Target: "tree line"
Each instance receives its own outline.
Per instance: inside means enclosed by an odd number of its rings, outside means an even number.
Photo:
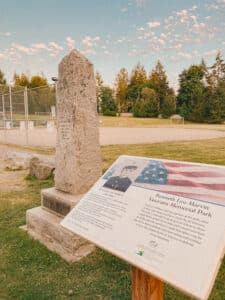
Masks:
[[[199,65],[192,65],[187,69],[183,70],[179,76],[179,88],[176,95],[173,89],[169,85],[168,79],[162,63],[158,61],[155,67],[148,76],[146,71],[143,65],[139,63],[135,66],[129,76],[126,69],[122,68],[117,75],[113,89],[104,85],[101,75],[97,71],[96,76],[96,86],[98,105],[98,112],[104,115],[119,115],[125,112],[132,112],[135,117],[158,117],[167,118],[176,113],[181,115],[187,120],[195,122],[220,123],[225,122],[225,63],[219,51],[212,66],[207,67],[203,59]]]
[[[148,75],[143,65],[139,63],[132,69],[130,76],[125,68],[121,68],[115,79],[114,89],[105,85],[99,72],[96,73],[96,87],[97,109],[100,114],[111,116],[120,115],[121,113],[130,112],[136,117],[142,117],[147,118],[156,117],[169,118],[173,113],[178,113],[186,119],[195,122],[220,123],[225,122],[225,63],[219,51],[212,66],[207,66],[203,59],[199,65],[192,65],[188,68],[183,70],[179,76],[179,87],[177,93],[169,85],[168,79],[162,63],[158,61],[155,66]],[[19,75],[15,73],[13,79],[12,92],[25,87],[29,87],[29,113],[42,112],[50,112],[51,105],[55,105],[55,88],[48,84],[47,79],[43,76],[37,75],[30,77],[23,73]],[[0,69],[0,94],[8,92],[8,84],[4,74]],[[38,87],[44,87],[41,89],[34,89]]]
[[[27,87],[28,89],[28,99],[29,113],[33,114],[36,112],[48,112],[50,113],[52,105],[55,105],[55,86],[49,85],[45,76],[41,75],[35,75],[30,77],[23,73],[19,74],[15,73],[13,77],[13,84],[11,85],[12,97],[13,107],[15,114],[21,110],[21,106],[18,106],[17,101],[13,101],[18,94],[13,92],[19,92],[19,91],[23,92],[24,88]],[[9,85],[5,77],[4,73],[0,69],[0,94],[5,94],[9,93]]]

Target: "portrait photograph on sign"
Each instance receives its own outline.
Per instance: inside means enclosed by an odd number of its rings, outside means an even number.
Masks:
[[[120,156],[65,218],[61,225],[131,264],[190,295],[200,299],[207,299],[214,283],[224,253],[225,243],[225,167],[210,165],[132,156]]]

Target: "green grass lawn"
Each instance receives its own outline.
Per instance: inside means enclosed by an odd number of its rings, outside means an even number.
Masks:
[[[99,249],[81,261],[73,264],[69,264],[64,261],[56,254],[49,251],[38,242],[33,240],[23,231],[18,227],[25,224],[25,213],[27,209],[35,206],[40,205],[40,189],[48,187],[53,185],[53,180],[40,181],[27,177],[27,189],[18,192],[0,193],[0,300],[16,299],[20,300],[64,299],[89,300],[102,299],[106,300],[110,299],[121,300],[131,299],[131,295],[130,266],[119,259]],[[225,165],[225,139],[216,139],[214,140],[177,143],[165,143],[146,145],[106,146],[102,148],[102,153],[105,170],[121,154],[135,155],[182,160],[200,162],[212,163]],[[225,300],[225,260],[224,258],[217,279],[209,300]],[[191,299],[168,285],[165,285],[164,292],[164,300],[186,300]],[[68,290],[73,290],[74,294],[72,297],[68,295]]]
[[[225,124],[213,124],[195,123],[187,121],[184,122],[184,125],[180,122],[171,121],[170,119],[150,118],[145,118],[123,117],[116,117],[104,116],[100,116],[99,118],[100,126],[103,127],[156,127],[165,127],[172,126],[170,127],[178,126],[197,127],[210,129],[225,130]]]

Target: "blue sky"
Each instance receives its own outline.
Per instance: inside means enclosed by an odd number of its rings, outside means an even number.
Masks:
[[[6,75],[7,79],[11,80],[15,71],[19,73],[24,72],[30,75],[43,73],[50,80],[51,76],[57,76],[57,66],[60,61],[72,48],[76,47],[93,62],[95,69],[101,73],[105,83],[112,86],[116,75],[121,67],[126,67],[129,73],[137,62],[143,63],[148,74],[155,65],[158,58],[163,63],[171,85],[177,87],[178,73],[192,64],[200,62],[203,56],[209,65],[213,62],[217,51],[220,50],[225,59],[225,0],[157,0],[66,0],[38,0],[5,1],[0,0],[0,67]]]

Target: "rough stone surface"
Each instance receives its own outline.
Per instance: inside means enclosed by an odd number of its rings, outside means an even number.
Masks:
[[[96,91],[93,67],[91,63],[81,54],[78,51],[74,50],[60,62],[57,88],[57,129],[56,160],[55,185],[58,190],[76,195],[84,193],[95,183],[102,173],[102,167],[100,154],[99,137],[96,97]]]
[[[88,242],[79,236],[67,230],[60,225],[62,218],[44,210],[40,206],[32,209],[27,210],[26,214],[27,228],[28,233],[35,239],[39,241],[47,247],[48,249],[57,253],[64,259],[69,262],[75,262],[79,260],[90,253],[95,249],[94,245]]]
[[[50,212],[60,216],[64,216],[69,213],[69,212],[79,201],[84,195],[84,194],[79,195],[77,196],[62,192],[61,192],[57,190],[53,187],[53,188],[44,189],[41,191],[42,207]]]
[[[54,158],[49,158],[36,155],[30,160],[29,171],[29,173],[30,175],[42,180],[45,179],[49,178],[55,169],[55,163]]]
[[[32,159],[33,155],[28,153],[18,152],[13,151],[15,152],[10,152],[6,153],[5,160],[5,165],[8,170],[13,170],[11,171],[20,170],[24,170],[29,169],[30,160]]]

